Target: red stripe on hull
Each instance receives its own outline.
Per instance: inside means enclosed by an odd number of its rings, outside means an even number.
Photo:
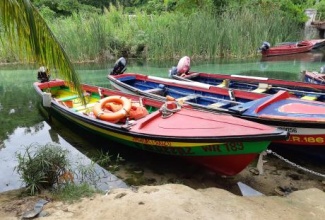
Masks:
[[[191,157],[187,157],[185,158],[191,161],[204,166],[213,171],[222,175],[232,176],[237,174],[247,167],[258,155],[259,154],[246,154],[242,155],[235,155],[219,156],[215,157],[211,156]]]

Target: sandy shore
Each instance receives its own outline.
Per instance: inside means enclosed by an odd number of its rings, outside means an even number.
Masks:
[[[85,198],[78,202],[72,204],[68,204],[53,201],[46,204],[43,209],[44,213],[48,215],[41,218],[50,220],[65,219],[110,219],[114,220],[145,219],[169,219],[178,220],[217,219],[263,219],[267,220],[282,219],[288,220],[307,219],[323,220],[325,216],[325,193],[318,189],[313,188],[294,192],[285,197],[273,196],[244,197],[235,195],[222,189],[214,188],[201,189],[195,190],[189,187],[179,184],[167,184],[159,186],[143,186],[136,189],[117,189],[111,190],[109,194],[105,195],[99,194],[92,198]],[[32,197],[28,199],[17,199],[13,194],[7,195],[2,194],[0,199],[1,203],[0,218],[4,220],[21,219],[21,215],[27,208],[27,204],[31,205],[40,198]]]
[[[151,170],[144,170],[140,178],[152,183],[141,186],[124,189],[111,189],[108,194],[98,194],[92,198],[85,198],[80,201],[70,204],[52,200],[44,195],[20,198],[17,191],[8,192],[0,194],[0,219],[20,219],[24,212],[33,208],[38,199],[46,199],[50,201],[44,206],[43,211],[47,216],[41,219],[113,219],[123,220],[136,219],[192,220],[204,219],[262,219],[269,220],[279,219],[288,220],[304,219],[321,220],[325,219],[325,179],[300,170],[274,158],[269,159],[264,165],[264,171],[262,175],[257,175],[253,166],[248,167],[239,174],[233,177],[222,177],[209,172],[199,171],[193,172],[188,166],[178,172],[167,166],[165,171],[158,173]],[[242,182],[264,194],[264,196],[245,197],[239,192],[238,182]],[[116,173],[125,179],[133,173],[124,174],[122,170]],[[311,167],[320,172],[324,171],[324,167]]]

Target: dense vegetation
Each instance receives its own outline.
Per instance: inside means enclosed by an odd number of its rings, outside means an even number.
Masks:
[[[197,59],[212,59],[221,57],[244,58],[259,55],[257,49],[263,41],[268,41],[272,44],[285,41],[294,41],[304,38],[304,23],[307,18],[303,11],[308,8],[314,8],[325,11],[325,0],[281,0],[277,1],[269,0],[208,0],[204,1],[192,0],[122,0],[118,1],[96,0],[32,0],[33,4],[37,7],[58,39],[74,62],[95,61],[110,59],[115,59],[120,56],[125,56],[129,58],[156,59],[177,59],[182,56],[187,55]],[[4,40],[4,45],[0,49],[0,62],[12,62],[17,61],[16,52],[9,49]]]

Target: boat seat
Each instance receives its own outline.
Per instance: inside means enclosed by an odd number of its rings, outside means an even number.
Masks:
[[[88,108],[95,107],[93,106],[97,103],[95,102],[96,103],[92,103],[85,105],[87,106],[81,105],[77,107],[74,107],[73,110],[78,111],[87,110]]]
[[[152,88],[154,89],[148,89],[143,91],[145,92],[155,94],[162,94],[163,93],[163,89],[159,88]]]
[[[72,96],[63,97],[56,100],[61,101],[62,101],[62,102],[70,100],[75,99],[79,97],[78,95],[70,95]]]
[[[230,103],[221,102],[218,102],[211,104],[206,107],[213,108],[217,108],[215,109],[221,108],[229,104]]]
[[[195,94],[190,94],[190,95],[183,97],[178,98],[177,101],[185,102],[186,101],[197,98],[199,96]]]
[[[264,83],[259,83],[258,86],[259,87],[254,90],[251,91],[253,92],[259,93],[263,93],[265,92],[271,88],[271,85]]]
[[[316,95],[311,94],[303,96],[302,95],[301,99],[306,100],[316,101],[320,96],[321,95]]]
[[[229,79],[226,79],[222,81],[223,82],[216,86],[219,87],[224,88],[228,88],[229,86]]]

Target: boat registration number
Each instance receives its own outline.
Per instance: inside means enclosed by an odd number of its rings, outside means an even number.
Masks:
[[[287,141],[291,142],[308,143],[318,143],[320,144],[325,143],[325,141],[323,137],[316,137],[300,136],[290,135],[289,140]]]

